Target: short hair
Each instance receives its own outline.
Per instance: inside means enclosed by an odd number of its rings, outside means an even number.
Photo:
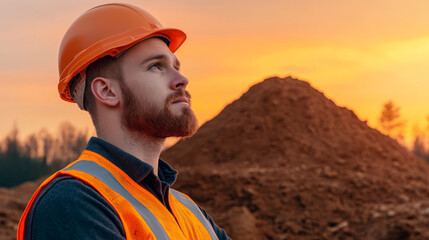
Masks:
[[[83,105],[85,109],[89,112],[95,124],[95,118],[96,106],[95,101],[96,101],[91,89],[91,85],[94,79],[98,77],[111,78],[122,82],[122,54],[118,57],[113,57],[109,55],[103,57],[95,61],[89,65],[86,69],[86,84],[85,88]]]
[[[131,47],[114,56],[108,55],[100,58],[92,63],[87,67],[85,71],[86,77],[86,81],[83,102],[83,108],[89,112],[93,121],[94,125],[96,124],[96,108],[95,99],[91,89],[91,85],[94,79],[98,77],[111,78],[117,80],[121,86],[121,91],[124,86],[122,72],[122,59],[125,54]],[[162,36],[153,36],[152,38],[156,38],[160,39],[165,42],[168,47],[170,45],[170,41],[166,38]],[[75,85],[73,79],[70,83],[70,87],[71,86]],[[73,90],[75,86],[69,88]]]

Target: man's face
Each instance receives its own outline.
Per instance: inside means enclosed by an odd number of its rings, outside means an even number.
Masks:
[[[174,137],[187,137],[193,135],[196,131],[198,127],[198,123],[194,113],[190,106],[190,95],[186,88],[188,81],[178,70],[180,66],[178,60],[162,40],[155,38],[151,38],[140,43],[128,50],[123,57],[122,62],[123,78],[120,83],[122,91],[122,99],[123,106],[122,123],[128,130],[158,138]]]

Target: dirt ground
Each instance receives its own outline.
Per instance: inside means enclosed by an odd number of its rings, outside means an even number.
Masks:
[[[19,220],[26,206],[32,195],[37,188],[42,182],[44,180],[40,179],[40,180],[33,182],[27,182],[20,185],[14,188],[9,189],[7,188],[0,188],[0,240],[12,240],[16,239],[16,233],[18,225]]]
[[[392,139],[367,126],[366,122],[359,120],[355,114],[346,108],[338,106],[306,82],[289,78],[271,78],[253,86],[240,98],[229,105],[216,117],[203,125],[193,137],[179,142],[162,154],[162,158],[179,170],[178,180],[174,187],[188,194],[205,209],[233,240],[271,239],[275,240],[288,239],[351,239],[382,240],[429,239],[429,164],[414,156]],[[0,189],[0,239],[15,239],[16,226],[25,205],[39,182],[28,183],[12,189]]]
[[[180,172],[176,187],[187,193],[208,211],[233,239],[361,239],[370,240],[429,239],[429,164],[414,156],[392,139],[369,127],[351,111],[337,105],[307,83],[293,78],[270,78],[250,88],[242,97],[226,107],[219,115],[202,126],[196,135],[175,145],[164,153],[162,157],[173,164]]]

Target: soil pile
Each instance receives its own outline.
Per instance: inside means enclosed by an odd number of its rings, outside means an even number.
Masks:
[[[14,188],[0,188],[0,240],[12,240],[16,239],[16,234],[19,220],[28,202],[33,194],[36,190],[39,185],[43,182],[43,178],[33,182],[27,182],[20,185]]]
[[[233,239],[386,239],[429,239],[429,164],[411,154],[394,140],[371,128],[351,111],[346,108],[338,106],[306,82],[288,77],[284,79],[273,77],[253,86],[240,98],[229,105],[216,117],[203,125],[193,137],[180,142],[164,152],[162,157],[179,170],[180,174],[175,187],[187,193],[210,213],[217,223],[226,230]]]

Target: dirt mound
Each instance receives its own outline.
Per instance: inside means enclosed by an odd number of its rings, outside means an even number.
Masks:
[[[429,165],[421,159],[415,157],[395,141],[371,128],[351,111],[337,105],[307,83],[290,77],[282,79],[273,77],[253,86],[239,99],[230,104],[216,117],[203,125],[193,137],[180,142],[164,152],[162,157],[181,171],[176,187],[186,192],[211,213],[219,224],[227,230],[234,239],[429,239],[429,175]]]
[[[27,182],[13,188],[0,188],[0,240],[11,240],[16,239],[16,234],[18,223],[23,212],[26,206],[32,195],[39,185],[42,183],[43,179],[38,180],[33,182]]]

